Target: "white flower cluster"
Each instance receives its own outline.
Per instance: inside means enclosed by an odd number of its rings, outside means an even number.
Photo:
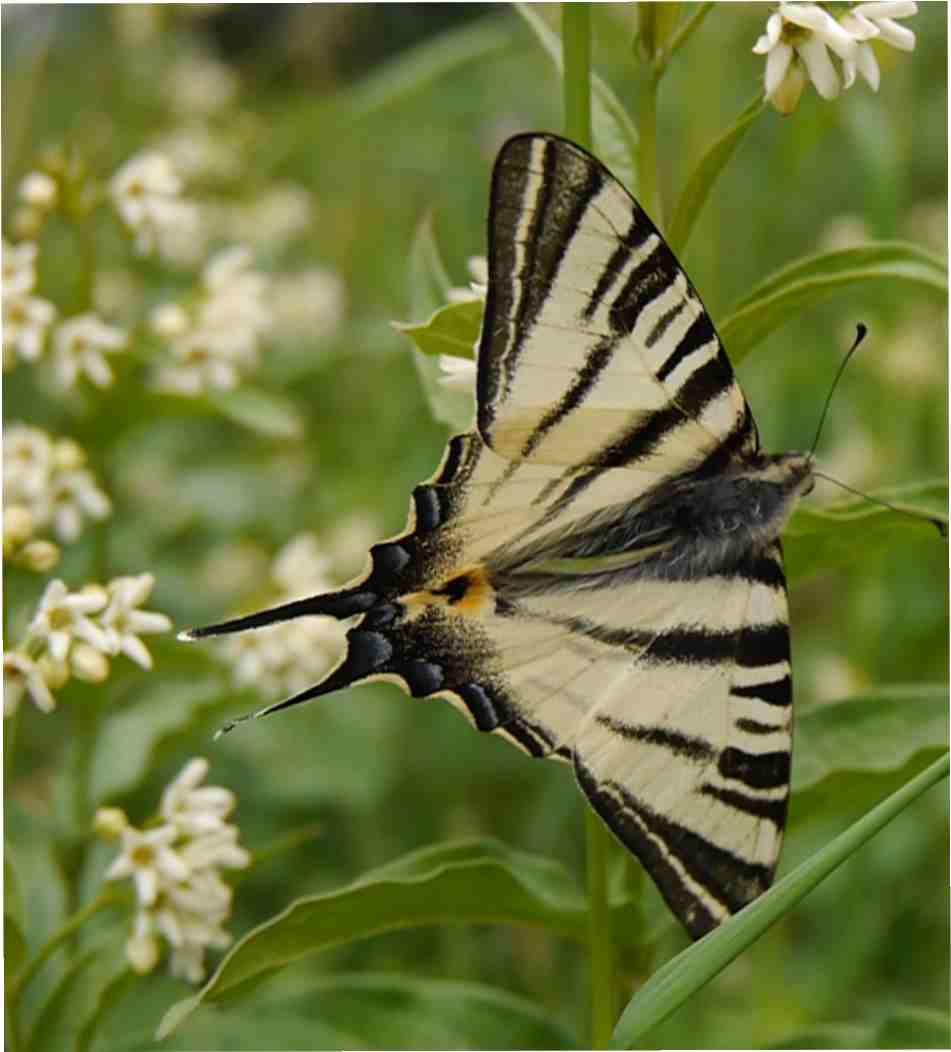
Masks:
[[[255,687],[268,695],[281,696],[296,693],[314,684],[338,661],[344,650],[346,626],[332,618],[318,617],[296,619],[225,639],[221,644],[222,654],[230,664],[235,685]],[[275,605],[311,594],[332,589],[334,585],[327,576],[328,561],[312,534],[301,534],[288,543],[276,556],[272,565],[271,576],[279,590],[273,601]]]
[[[182,181],[165,154],[147,150],[132,157],[113,176],[109,186],[113,203],[124,225],[134,237],[136,251],[143,256],[156,255],[174,262],[182,261],[182,246],[197,235],[199,216],[196,205],[182,198]]]
[[[855,5],[837,20],[819,4],[782,2],[768,20],[766,29],[753,48],[754,53],[766,55],[765,96],[780,113],[789,114],[795,110],[806,84],[810,79],[823,99],[836,98],[841,88],[849,89],[859,73],[873,90],[879,90],[880,72],[871,42],[876,40],[904,51],[913,51],[916,42],[915,33],[896,21],[917,14],[917,4],[911,0],[876,0]],[[835,67],[829,51],[837,56],[841,64],[841,74]]]
[[[36,281],[37,244],[26,241],[13,245],[3,241],[3,369],[11,369],[19,358],[30,363],[36,361],[44,351],[48,330],[56,317],[56,308],[47,301],[32,295]],[[53,367],[58,380],[63,388],[73,387],[82,374],[98,387],[107,387],[113,380],[112,372],[104,356],[125,349],[128,336],[122,329],[105,324],[95,313],[88,312],[68,319],[57,326],[53,335]]]
[[[3,366],[5,370],[13,367],[19,358],[29,362],[36,361],[43,352],[47,330],[55,318],[56,310],[50,302],[32,295],[36,282],[36,268],[37,246],[34,242],[26,241],[13,245],[4,240],[2,246],[2,330]]]
[[[50,712],[55,706],[53,692],[63,687],[72,676],[90,682],[103,682],[110,673],[110,658],[122,653],[146,670],[152,667],[151,655],[138,636],[170,630],[171,622],[164,614],[138,609],[153,590],[154,576],[146,574],[114,578],[105,587],[92,583],[72,593],[60,579],[50,582],[19,646],[3,654],[4,676],[4,717],[14,714],[26,694],[42,712]]]
[[[252,255],[245,247],[233,247],[219,253],[208,262],[203,271],[201,288],[192,304],[167,303],[155,309],[150,319],[152,331],[166,342],[175,364],[159,368],[154,379],[159,390],[192,396],[211,390],[227,390],[236,387],[241,377],[258,366],[261,339],[272,325],[272,314],[266,302],[267,282],[265,275],[252,269]]]
[[[52,542],[36,536],[49,528],[61,543],[71,543],[80,536],[84,519],[102,520],[110,514],[111,504],[86,466],[85,454],[79,445],[71,439],[55,439],[40,429],[17,423],[5,428],[3,444],[3,556],[35,572],[47,572],[58,562],[59,550]]]
[[[160,936],[170,945],[170,973],[196,984],[205,975],[205,949],[226,947],[232,939],[223,926],[231,911],[232,891],[219,874],[222,868],[246,868],[252,860],[248,851],[238,844],[238,828],[225,821],[237,802],[233,793],[222,787],[202,785],[208,771],[208,762],[202,758],[193,758],[163,792],[160,807],[160,823],[141,830],[134,827],[120,808],[100,808],[95,817],[96,830],[105,839],[120,839],[120,852],[106,871],[106,880],[132,879],[138,904],[132,934],[125,947],[131,967],[141,975],[154,969],[161,954]]]

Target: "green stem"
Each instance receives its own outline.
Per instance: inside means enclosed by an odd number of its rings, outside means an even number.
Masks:
[[[715,6],[711,1],[701,4],[689,18],[675,31],[667,48],[663,61],[664,69],[673,56],[688,40]]]
[[[648,68],[644,71],[638,96],[638,172],[639,180],[638,191],[639,201],[644,210],[653,220],[658,227],[663,231],[663,218],[661,214],[657,190],[658,182],[657,159],[657,100],[659,75],[656,70]]]
[[[44,945],[37,954],[9,984],[8,1004],[15,1010],[22,993],[52,955],[68,940],[95,914],[119,904],[122,900],[122,895],[116,891],[111,890],[103,892],[85,906],[76,911]]]
[[[607,888],[607,834],[599,819],[590,808],[585,808],[587,875],[589,906],[589,937],[591,1020],[591,1048],[606,1048],[616,1019],[614,967]],[[580,145],[591,148],[591,126],[590,9],[588,3],[565,3],[562,7],[562,31],[565,133]]]
[[[591,129],[590,8],[588,3],[564,3],[562,7],[562,22],[564,125],[566,135],[582,146],[590,148],[592,144]]]
[[[607,858],[608,835],[600,820],[588,807],[585,812],[587,867],[587,888],[589,904],[589,936],[591,1016],[591,1049],[604,1049],[608,1046],[617,1016],[614,975],[614,957],[610,934],[610,909],[608,901]]]

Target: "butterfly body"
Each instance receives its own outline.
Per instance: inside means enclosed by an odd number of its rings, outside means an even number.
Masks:
[[[569,761],[587,798],[622,843],[639,857],[680,920],[696,938],[754,899],[771,883],[779,854],[789,791],[792,693],[786,594],[779,535],[797,501],[813,485],[810,454],[763,454],[755,424],[709,316],[663,238],[627,191],[588,152],[556,136],[529,133],[507,141],[494,167],[489,215],[489,285],[477,358],[476,425],[451,439],[437,473],[414,489],[404,532],[371,548],[367,572],[343,589],[191,633],[189,638],[259,627],[295,616],[355,617],[344,658],[321,683],[267,712],[369,680],[392,680],[413,696],[449,699],[478,729],[498,734],[532,755]]]

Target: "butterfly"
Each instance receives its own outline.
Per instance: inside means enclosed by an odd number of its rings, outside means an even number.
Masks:
[[[811,453],[763,453],[753,418],[710,317],[664,239],[631,195],[592,154],[564,138],[532,132],[508,139],[494,164],[488,220],[488,286],[477,358],[475,426],[451,438],[436,474],[413,490],[405,532],[372,547],[365,574],[341,589],[184,634],[191,639],[256,628],[304,615],[352,619],[344,657],[322,682],[259,713],[273,712],[364,681],[393,681],[414,698],[442,697],[460,709],[479,730],[495,732],[531,755],[569,762],[587,799],[621,843],[639,859],[692,937],[700,937],[761,894],[773,880],[785,825],[789,791],[792,697],[787,596],[779,534],[798,501],[813,485]]]

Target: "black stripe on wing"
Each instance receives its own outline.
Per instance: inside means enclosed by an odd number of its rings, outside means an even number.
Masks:
[[[555,282],[559,267],[589,204],[601,188],[608,173],[576,149],[566,149],[566,142],[555,137],[528,134],[514,137],[502,147],[493,170],[488,225],[488,255],[489,281],[478,358],[477,383],[478,421],[481,434],[490,434],[496,404],[505,398],[512,383],[524,343]],[[520,221],[526,215],[530,216],[524,237],[517,238]],[[532,167],[533,154],[541,149],[541,172]],[[519,245],[525,256],[519,264]]]
[[[727,913],[735,913],[761,894],[771,883],[773,870],[748,860],[720,847],[711,840],[660,814],[614,781],[599,782],[580,757],[575,757],[575,769],[578,782],[594,808],[621,842],[640,859],[670,907],[694,938],[699,938],[717,926]]]
[[[725,353],[721,346],[716,356],[697,368],[687,379],[667,406],[650,414],[614,438],[586,461],[582,467],[566,472],[562,480],[575,476],[564,492],[551,503],[545,517],[548,522],[560,515],[591,485],[608,469],[623,467],[634,467],[653,453],[670,433],[701,412],[703,408],[725,392],[735,382]],[[748,433],[752,423],[751,416],[744,412],[728,437],[737,432],[736,445],[741,448],[748,443]]]

